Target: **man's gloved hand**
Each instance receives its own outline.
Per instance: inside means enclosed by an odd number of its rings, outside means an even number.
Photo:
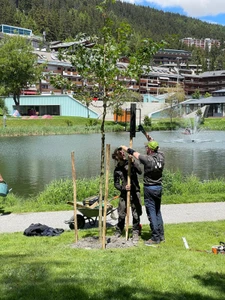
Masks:
[[[144,135],[146,132],[142,125],[140,125],[142,124],[138,125],[138,131],[141,131]]]

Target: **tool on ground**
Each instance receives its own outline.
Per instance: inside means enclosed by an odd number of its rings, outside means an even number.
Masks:
[[[220,242],[220,245],[212,246],[212,252],[215,254],[225,254],[225,243],[224,242]]]

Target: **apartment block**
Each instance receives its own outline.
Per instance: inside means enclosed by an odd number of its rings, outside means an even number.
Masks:
[[[218,48],[221,44],[220,41],[215,39],[208,38],[202,39],[190,38],[191,37],[187,38],[183,38],[181,41],[189,47],[195,46],[199,48],[211,50],[212,45],[216,45]]]

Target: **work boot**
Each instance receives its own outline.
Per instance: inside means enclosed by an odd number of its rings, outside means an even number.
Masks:
[[[136,231],[133,231],[132,235],[132,239],[133,243],[137,243],[139,240],[139,230],[134,230]]]
[[[134,233],[132,236],[132,241],[136,243],[139,241],[139,234],[138,233]]]
[[[120,233],[122,232],[116,231],[115,230],[114,237],[119,238],[120,238],[122,234]]]
[[[146,241],[145,244],[147,246],[152,246],[156,245],[160,243],[160,240],[155,240],[157,241],[150,239]]]
[[[165,237],[164,236],[160,236],[160,242],[165,242]]]

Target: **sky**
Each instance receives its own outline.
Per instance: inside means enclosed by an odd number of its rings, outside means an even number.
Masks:
[[[199,19],[210,23],[215,24],[225,25],[225,0],[153,0],[155,1],[149,0],[122,0],[122,2],[126,2],[137,5],[146,6],[167,12],[178,13],[182,15]]]

